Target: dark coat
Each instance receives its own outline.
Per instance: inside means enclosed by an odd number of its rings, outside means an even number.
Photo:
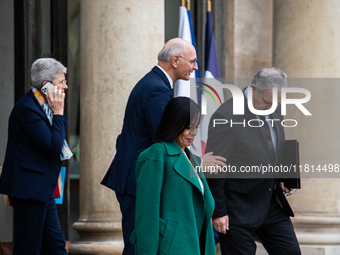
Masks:
[[[9,119],[8,140],[3,170],[0,180],[0,193],[6,194],[13,197],[25,199],[30,199],[45,202],[53,196],[53,192],[56,186],[61,167],[61,163],[60,156],[67,127],[68,118],[66,116],[56,115],[53,116],[53,125],[51,126],[49,121],[46,116],[31,90],[15,104]]]
[[[173,93],[168,80],[164,73],[158,67],[154,67],[151,71],[142,78],[135,86],[131,92],[126,107],[123,126],[121,134],[118,136],[116,145],[117,151],[115,158],[108,172],[107,182],[102,184],[123,195],[130,195],[135,196],[136,190],[135,168],[138,157],[140,153],[151,145],[166,105],[173,97]]]
[[[279,166],[282,160],[284,143],[285,139],[284,132],[281,122],[283,118],[280,114],[280,106],[269,118],[280,120],[275,122],[274,127],[277,139],[276,153],[274,158],[270,152],[269,148],[260,127],[250,127],[256,125],[257,119],[255,115],[249,111],[246,98],[244,107],[245,111],[244,115],[233,115],[233,97],[218,108],[211,118],[209,129],[207,147],[206,151],[211,151],[216,155],[221,155],[227,159],[227,164],[234,167],[239,176],[228,173],[219,174],[223,178],[212,178],[208,180],[215,202],[214,218],[220,217],[228,215],[230,224],[250,228],[259,226],[264,220],[267,214],[273,194],[280,202],[282,207],[289,215],[293,216],[293,212],[279,187],[279,182],[273,174],[262,175],[262,173],[239,174],[243,167],[252,166]],[[219,119],[228,120],[227,124],[213,126],[213,119]],[[248,126],[248,120],[256,120],[252,122]],[[236,124],[231,126],[231,119]]]

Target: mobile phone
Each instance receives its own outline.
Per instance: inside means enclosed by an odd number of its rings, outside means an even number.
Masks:
[[[41,90],[44,94],[48,96],[47,89],[47,87],[50,87],[50,91],[52,95],[54,90],[54,85],[53,85],[49,82],[47,82],[41,89]]]

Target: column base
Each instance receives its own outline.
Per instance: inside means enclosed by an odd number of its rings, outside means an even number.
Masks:
[[[315,255],[335,255],[340,254],[340,246],[332,245],[322,245],[324,246],[318,245],[302,245],[304,244],[300,245],[301,252],[302,254]],[[262,244],[257,242],[257,248],[256,255],[268,255],[267,251],[265,249]]]
[[[329,215],[325,216],[320,214],[314,214],[312,215],[298,215],[292,219],[291,217],[294,226],[297,238],[299,242],[302,254],[315,255],[331,255],[340,254],[340,218],[338,215],[330,216]],[[268,254],[261,243],[257,241],[257,255],[268,255]]]
[[[70,255],[72,254],[93,255],[121,255],[123,251],[124,245],[123,241],[121,242],[98,242],[88,243],[78,242],[72,243],[70,244],[69,253]]]
[[[92,222],[85,221],[81,222],[75,222],[72,227],[79,233],[80,237],[79,241],[71,242],[69,249],[69,254],[97,255],[121,255],[124,247],[123,236],[122,238],[121,222]]]

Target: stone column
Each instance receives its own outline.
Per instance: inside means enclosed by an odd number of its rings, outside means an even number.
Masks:
[[[270,66],[272,59],[272,12],[273,4],[272,0],[259,0],[255,1],[241,0],[227,0],[225,12],[225,34],[224,43],[226,44],[225,59],[225,70],[224,70],[226,77],[243,78],[252,78],[257,71],[261,68]]]
[[[228,78],[225,82],[234,84],[242,88],[246,87],[251,81],[255,73],[262,67],[268,67],[272,65],[272,26],[273,0],[259,0],[255,1],[243,0],[227,0],[225,4],[224,17],[225,26],[223,43],[225,44],[224,60],[225,64],[225,70],[221,72]],[[231,97],[231,93],[225,90],[225,99]]]
[[[80,234],[80,240],[70,244],[70,254],[121,254],[123,247],[121,228],[121,213],[113,191],[103,186],[99,182],[110,161],[115,149],[115,139],[121,130],[125,107],[129,94],[135,83],[157,63],[157,55],[164,43],[164,2],[155,0],[145,1],[126,0],[122,1],[102,0],[98,1],[88,0],[81,0],[81,67],[80,104],[81,110],[80,125],[80,216],[78,222],[74,223],[73,227]]]
[[[298,78],[291,80],[291,86],[307,88],[311,94],[311,100],[304,106],[312,113],[311,117],[306,116],[294,106],[290,109],[286,118],[298,120],[298,127],[286,129],[286,135],[288,139],[298,139],[300,143],[300,159],[302,167],[302,189],[297,191],[289,199],[296,215],[293,221],[302,250],[303,254],[340,254],[340,194],[339,190],[340,178],[340,172],[332,174],[330,169],[336,167],[340,164],[339,119],[340,99],[340,80],[335,78],[340,78],[340,18],[340,3],[336,0],[319,1],[315,0],[274,0],[274,22],[273,65],[278,67],[285,71],[290,78]],[[317,167],[321,167],[321,174],[317,172]]]

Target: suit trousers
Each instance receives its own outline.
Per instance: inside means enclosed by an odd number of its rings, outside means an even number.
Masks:
[[[122,215],[122,228],[124,243],[124,249],[122,255],[134,255],[135,253],[135,247],[129,240],[131,234],[134,229],[135,223],[135,207],[136,199],[134,196],[124,195],[120,194],[116,192],[116,196],[118,201],[119,202]]]
[[[14,218],[14,246],[13,255],[62,255],[67,254],[65,247],[65,238],[62,230],[60,226],[57,210],[54,198],[52,197],[46,202],[39,202],[39,201],[10,197],[13,206]]]
[[[264,247],[270,255],[301,255],[301,253],[297,239],[294,230],[293,226],[289,217],[276,201],[275,196],[273,196],[267,215],[263,223],[259,227],[253,228],[248,228],[236,226],[231,222],[227,234],[219,234],[222,255],[231,255],[235,254],[240,255],[251,255],[256,253],[256,246],[255,242],[256,238],[260,239]]]

